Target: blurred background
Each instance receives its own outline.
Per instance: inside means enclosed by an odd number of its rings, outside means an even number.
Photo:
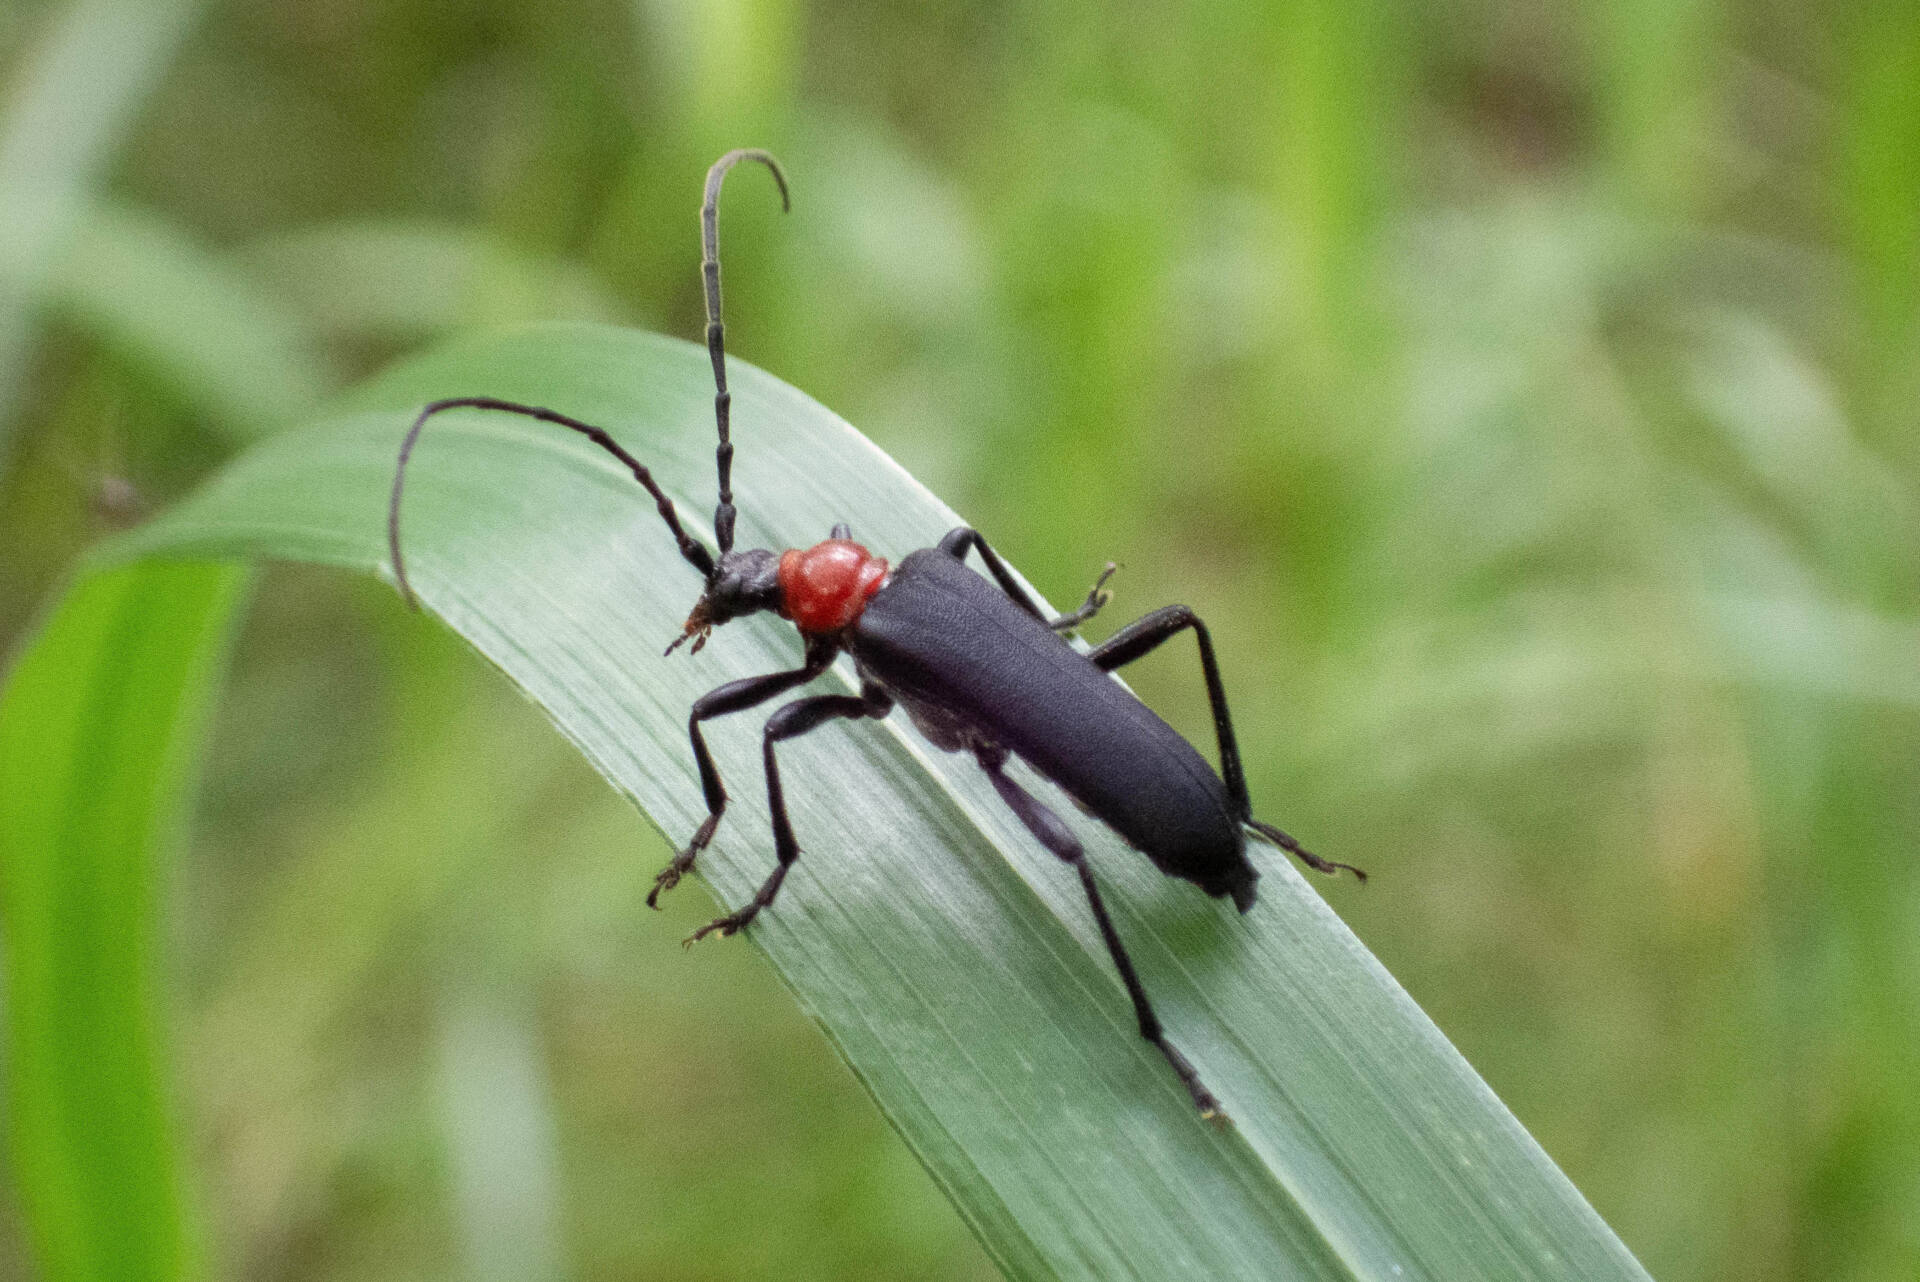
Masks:
[[[10,652],[80,551],[383,362],[452,331],[546,317],[603,318],[698,338],[698,184],[728,146],[773,148],[795,183],[788,219],[751,174],[726,209],[730,345],[844,414],[979,526],[1058,602],[1117,559],[1117,605],[1091,632],[1177,599],[1214,627],[1261,812],[1376,879],[1335,905],[1660,1279],[1910,1279],[1920,1272],[1920,90],[1920,10],[1903,3],[1314,0],[1143,5],[642,0],[15,0],[0,6],[0,645]],[[690,886],[657,918],[641,902],[668,849],[492,672],[373,583],[280,568],[262,579],[217,723],[193,834],[170,873],[173,1032],[193,1194],[218,1273],[270,1278],[989,1278],[992,1265],[751,946],[675,947],[712,907]],[[1189,652],[1167,653],[1128,675],[1181,728],[1204,732],[1206,700]],[[16,1197],[0,1179],[0,1277],[34,1276]]]

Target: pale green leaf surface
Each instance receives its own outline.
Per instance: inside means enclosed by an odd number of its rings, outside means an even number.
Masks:
[[[160,1279],[192,1276],[191,1245],[183,1220],[159,1009],[165,980],[156,949],[161,858],[187,793],[192,759],[245,573],[232,566],[152,563],[118,567],[79,582],[9,674],[0,709],[0,910],[4,910],[12,1157],[47,1279]]]
[[[1007,1272],[1017,1278],[1608,1278],[1644,1276],[1631,1256],[1425,1017],[1280,855],[1261,850],[1262,900],[1246,917],[1165,877],[1035,779],[1086,839],[1124,935],[1170,1032],[1226,1105],[1232,1125],[1203,1123],[1159,1055],[1141,1040],[1072,872],[1041,850],[1000,805],[970,760],[933,752],[898,714],[883,724],[834,725],[784,747],[790,805],[805,853],[775,905],[750,930]],[[674,839],[685,839],[704,814],[684,727],[690,700],[727,679],[794,665],[799,647],[791,628],[767,616],[724,628],[702,654],[661,658],[699,589],[644,496],[616,464],[573,436],[504,414],[455,413],[430,427],[410,473],[405,525],[411,575],[424,600],[537,701],[604,774]],[[315,561],[387,574],[383,509],[408,411],[434,396],[482,394],[533,401],[606,425],[654,469],[700,531],[712,501],[711,383],[703,350],[669,339],[598,327],[550,326],[446,347],[364,387],[328,420],[260,444],[189,501],[121,544],[121,555],[262,556]],[[960,520],[830,412],[759,370],[733,365],[740,545],[805,546],[844,518],[860,539],[890,559],[931,543]],[[735,801],[701,870],[728,903],[742,902],[773,865],[753,714],[718,721],[709,735]],[[1390,882],[1364,889],[1325,882],[1331,897],[1396,893]],[[661,982],[699,983],[698,948],[683,973]],[[851,689],[845,662],[818,686]]]

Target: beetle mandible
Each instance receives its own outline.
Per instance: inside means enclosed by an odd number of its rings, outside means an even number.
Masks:
[[[801,667],[726,683],[695,701],[688,734],[708,809],[707,818],[656,879],[648,904],[690,872],[721,821],[729,797],[702,733],[702,722],[760,705],[821,676],[842,652],[851,656],[862,684],[859,695],[812,695],[787,702],[766,719],[762,751],[777,863],[747,904],[703,927],[686,942],[740,931],[773,902],[800,852],[785,805],[775,746],[836,719],[883,718],[898,704],[934,747],[973,754],[998,794],[1042,846],[1075,869],[1108,951],[1132,1000],[1141,1035],[1162,1053],[1205,1116],[1220,1106],[1185,1056],[1168,1041],[1104,903],[1081,843],[1055,812],[1006,772],[1008,757],[1017,757],[1152,860],[1163,873],[1193,882],[1212,897],[1229,896],[1243,914],[1255,903],[1257,874],[1246,854],[1249,832],[1323,873],[1360,869],[1319,858],[1280,829],[1254,818],[1216,658],[1206,625],[1187,607],[1175,604],[1150,613],[1083,653],[1060,636],[1093,617],[1108,602],[1109,563],[1078,610],[1053,619],[1044,614],[977,530],[963,526],[892,566],[855,541],[844,522],[811,549],[734,549],[730,424],[718,255],[718,200],[727,171],[744,160],[767,166],[788,208],[786,175],[767,151],[740,148],[720,157],[707,174],[701,216],[706,335],[716,389],[718,501],[714,521],[717,555],[681,527],[674,504],[645,467],[604,430],[549,409],[482,396],[438,400],[422,408],[401,444],[391,496],[388,533],[395,580],[409,604],[416,604],[401,553],[400,512],[406,465],[423,426],[437,413],[456,408],[498,409],[573,430],[619,459],[651,495],[683,558],[703,576],[704,588],[668,655],[686,640],[696,654],[716,626],[768,609],[795,623],[804,645]],[[1195,636],[1217,738],[1219,770],[1109,674],[1186,630]],[[977,553],[992,582],[964,566],[968,552]]]

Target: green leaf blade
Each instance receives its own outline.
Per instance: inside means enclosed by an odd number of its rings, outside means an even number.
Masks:
[[[1163,1022],[1232,1114],[1232,1125],[1204,1124],[1157,1053],[1141,1040],[1071,870],[1043,852],[1005,811],[970,760],[936,753],[897,715],[884,724],[836,725],[782,747],[791,812],[805,852],[776,905],[750,931],[1011,1277],[1607,1278],[1644,1276],[1629,1254],[1449,1045],[1277,851],[1264,856],[1261,903],[1245,918],[1166,878],[1029,774],[1083,838]],[[725,628],[699,656],[660,657],[699,589],[644,495],[615,463],[567,433],[503,415],[460,412],[430,426],[409,475],[405,525],[410,574],[424,601],[540,704],[598,768],[672,838],[684,839],[705,814],[684,731],[690,700],[729,679],[797,664],[792,629],[765,617]],[[693,529],[704,530],[712,485],[711,383],[702,349],[597,326],[552,326],[446,347],[366,386],[315,428],[264,442],[186,504],[122,543],[117,554],[287,556],[386,574],[384,499],[408,413],[434,397],[477,394],[532,401],[606,426],[655,471]],[[960,520],[830,412],[767,375],[739,363],[732,371],[741,545],[806,546],[846,519],[863,542],[893,560],[938,538]],[[709,737],[734,801],[700,870],[727,902],[743,902],[772,867],[755,716],[712,722]],[[819,685],[854,688],[845,662]],[[683,982],[698,983],[697,949]]]
[[[48,1278],[169,1278],[189,1276],[190,1240],[184,1217],[157,1009],[163,978],[156,951],[159,858],[187,793],[190,764],[245,575],[232,566],[147,563],[97,573],[78,584],[10,674],[0,712],[0,906],[5,912],[13,1154]]]

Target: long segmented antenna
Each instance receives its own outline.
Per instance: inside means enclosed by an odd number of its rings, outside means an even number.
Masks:
[[[734,451],[730,439],[730,399],[725,376],[724,330],[721,318],[721,294],[718,234],[718,199],[726,173],[743,159],[759,162],[769,168],[780,191],[783,213],[791,208],[785,175],[775,158],[761,149],[735,149],[722,156],[708,171],[701,214],[703,258],[702,272],[707,321],[706,337],[716,385],[715,412],[719,440],[716,453],[718,480],[718,498],[714,526],[720,554],[724,556],[732,549],[736,515],[730,485],[730,471]]]
[[[462,397],[436,401],[421,409],[401,445],[391,494],[388,521],[390,554],[397,584],[410,608],[417,609],[419,604],[408,579],[401,550],[400,513],[406,467],[418,437],[429,418],[447,409],[474,408],[504,411],[565,427],[580,433],[619,459],[656,501],[657,510],[673,534],[681,555],[711,582],[716,564],[707,548],[682,528],[673,502],[657,484],[646,467],[622,448],[605,430],[547,409],[488,397]]]

